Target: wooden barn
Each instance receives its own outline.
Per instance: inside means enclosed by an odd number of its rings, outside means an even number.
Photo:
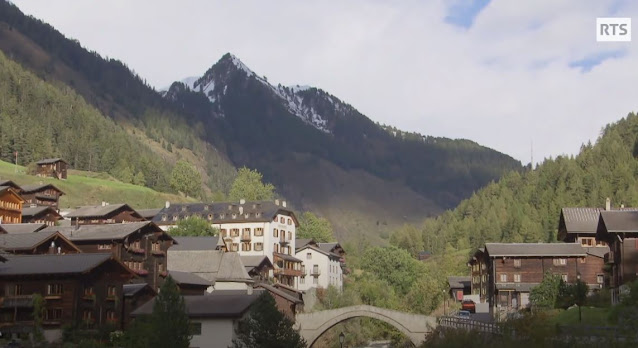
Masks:
[[[67,172],[68,166],[67,162],[60,158],[51,158],[45,159],[36,162],[36,175],[43,177],[50,177],[60,179],[67,179]]]

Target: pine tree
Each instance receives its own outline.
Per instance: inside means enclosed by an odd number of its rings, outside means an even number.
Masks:
[[[161,288],[159,293],[155,300],[152,314],[150,318],[150,322],[152,335],[149,339],[149,347],[162,348],[185,348],[189,347],[191,337],[190,330],[190,321],[186,309],[184,299],[173,279],[169,276]]]

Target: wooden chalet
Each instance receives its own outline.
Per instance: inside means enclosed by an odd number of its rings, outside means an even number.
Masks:
[[[8,186],[12,188],[13,188],[16,193],[21,194],[22,190],[22,188],[14,182],[10,180],[0,180],[0,186]]]
[[[32,206],[28,207],[22,207],[22,223],[30,223],[45,224],[49,226],[54,226],[58,221],[64,218],[59,214],[57,210],[50,206]]]
[[[612,303],[615,304],[620,301],[620,295],[628,290],[628,283],[635,281],[638,277],[638,211],[601,211],[597,232],[597,238],[609,244],[609,251],[604,260],[611,268],[611,274],[609,282],[609,286],[612,294]]]
[[[270,272],[275,268],[268,257],[264,255],[250,256],[240,256],[242,262],[248,274],[256,283],[261,282],[267,282],[269,278],[268,276]]]
[[[275,300],[276,305],[279,311],[286,315],[290,319],[294,321],[297,313],[303,312],[304,306],[304,302],[300,298],[289,293],[276,287],[266,283],[260,283],[255,285],[255,288],[261,288],[268,291]]]
[[[489,302],[491,311],[495,315],[503,314],[513,310],[518,310],[528,306],[530,290],[541,283],[546,272],[560,275],[563,280],[568,283],[574,283],[579,279],[587,284],[591,290],[599,289],[602,285],[602,278],[598,277],[600,275],[601,263],[600,254],[605,251],[599,248],[596,255],[589,254],[587,249],[576,243],[486,243],[484,248],[478,250],[470,261],[472,294],[480,296],[481,302]]]
[[[24,185],[20,194],[25,201],[25,205],[49,206],[57,210],[59,209],[59,199],[65,193],[52,184],[36,184],[34,185]]]
[[[299,277],[303,275],[302,268],[302,261],[295,257],[287,254],[277,253],[273,253],[274,259],[273,266],[274,264],[274,275],[277,282],[294,288],[296,286],[295,282],[295,278]]]
[[[46,340],[50,342],[58,340],[62,337],[62,327],[67,326],[77,326],[81,328],[91,329],[106,326],[121,328],[123,323],[122,306],[123,285],[135,276],[130,270],[110,254],[79,254],[61,255],[19,255],[5,256],[7,261],[0,265],[0,329],[4,337],[32,332],[34,325],[33,316],[34,298],[37,293],[45,299],[42,323]]]
[[[9,186],[0,186],[0,224],[7,224],[22,223],[22,208],[24,201],[20,195],[13,188]]]
[[[449,295],[452,300],[456,302],[461,302],[464,298],[465,295],[471,295],[471,276],[448,276],[448,281]]]
[[[4,234],[6,233],[10,234],[31,233],[37,232],[47,227],[47,224],[37,223],[21,223],[19,224],[0,224],[0,234]]]
[[[124,328],[127,328],[131,321],[131,313],[138,308],[152,299],[157,295],[157,292],[151,288],[147,283],[136,283],[134,284],[124,284],[123,287],[124,302],[123,317],[123,324]]]
[[[44,232],[32,233],[0,234],[0,250],[8,253],[17,254],[64,254],[79,253],[82,251],[59,232],[53,231],[42,231]]]
[[[42,177],[50,177],[58,179],[67,179],[68,163],[64,160],[60,158],[50,158],[48,159],[44,159],[36,162],[36,175]]]
[[[81,207],[73,211],[66,215],[66,218],[71,219],[71,224],[74,225],[99,224],[112,224],[126,222],[134,222],[145,221],[145,219],[136,211],[127,204],[113,204],[113,205],[103,202],[102,205],[96,206],[87,206]]]
[[[340,263],[343,273],[347,273],[346,270],[346,253],[343,247],[337,242],[332,242],[328,243],[317,243],[318,248],[324,251],[324,252],[339,255],[340,259]]]
[[[170,277],[174,280],[180,291],[181,295],[205,295],[207,289],[213,285],[213,282],[205,279],[195,274],[188,272],[169,270],[168,273]]]
[[[84,253],[99,253],[110,252],[119,260],[140,276],[138,282],[147,282],[155,291],[160,288],[167,274],[167,251],[174,242],[173,238],[150,221],[114,224],[86,225],[59,227],[61,226],[47,227],[44,231],[59,231],[72,242]]]

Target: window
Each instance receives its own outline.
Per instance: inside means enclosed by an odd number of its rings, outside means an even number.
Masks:
[[[481,264],[481,269],[485,270],[486,268],[486,264],[484,263]]]
[[[116,321],[117,319],[115,313],[115,311],[111,310],[107,310],[106,313],[106,320],[110,322]]]
[[[507,282],[507,274],[500,274],[500,282]]]
[[[49,284],[47,287],[47,295],[61,295],[63,291],[63,289],[62,284]]]
[[[98,250],[110,250],[112,247],[112,245],[110,244],[99,244],[98,246]]]
[[[263,236],[263,228],[255,228],[254,235],[257,236]]]
[[[312,253],[307,253],[306,256],[307,259],[312,259]]]
[[[597,277],[597,283],[599,284],[603,284],[604,282],[604,275],[600,274],[598,274]]]
[[[278,221],[282,224],[285,224],[285,218],[284,217],[280,217],[280,221]]]
[[[162,250],[160,248],[160,242],[153,242],[152,245],[152,251],[156,251],[155,252]]]
[[[566,274],[562,274],[561,277],[564,282],[568,282],[568,275]]]
[[[113,285],[108,285],[107,288],[107,297],[116,297],[116,287]]]
[[[553,259],[553,262],[554,266],[563,266],[567,264],[567,260],[564,258],[556,258],[558,259]]]
[[[275,238],[279,237],[278,229],[274,229],[273,231],[273,235]]]
[[[514,282],[519,283],[521,282],[521,275],[519,274],[514,274]]]
[[[519,259],[514,259],[514,267],[516,268],[520,268],[521,266],[521,260]]]
[[[90,296],[94,294],[93,287],[85,287],[84,290],[84,295],[86,296]]]
[[[211,220],[213,220],[213,214],[208,214],[207,219],[208,217],[209,222]]]
[[[292,225],[292,219],[289,218],[287,222],[288,222],[288,225]]]
[[[251,251],[251,243],[242,243],[242,251]]]
[[[226,238],[227,236],[227,229],[221,229],[221,234],[222,238]]]
[[[289,231],[288,234],[288,240],[292,240],[292,232]]]
[[[209,206],[208,205],[204,205],[204,210],[207,211],[209,210]]]
[[[173,221],[177,221],[178,220],[178,216],[177,215],[173,215],[172,217]]]
[[[137,240],[130,244],[131,248],[136,249],[141,249],[141,245],[139,240]]]
[[[251,228],[244,228],[243,231],[244,234],[246,234],[250,235],[251,231]]]
[[[234,228],[232,229],[231,230],[231,237],[235,237],[239,236],[239,230],[238,228]]]
[[[232,243],[231,246],[231,250],[229,251],[235,251],[233,252],[239,251],[239,244],[237,243]]]
[[[301,269],[302,273],[305,275],[306,274],[305,265],[302,264]]]
[[[83,313],[83,320],[86,321],[93,321],[94,319],[94,314],[92,310],[84,310]]]
[[[582,238],[581,241],[581,245],[587,247],[588,247],[594,246],[594,238]]]
[[[161,220],[163,221],[167,221],[167,217],[164,213],[164,216],[163,214]]]
[[[482,277],[482,282],[486,283],[485,282],[487,281],[487,277],[488,276],[484,275]]]
[[[158,273],[162,273],[166,271],[164,264],[160,263],[158,265]]]
[[[278,252],[278,245],[279,244],[275,243],[273,245],[273,252]]]
[[[584,257],[580,258],[580,263],[586,263],[586,259],[587,258]]]
[[[202,329],[202,324],[198,322],[191,322],[189,326],[189,332],[190,334],[195,336],[197,335],[201,335]]]
[[[319,273],[319,269],[318,265],[313,265],[313,269],[312,272],[314,275],[318,275]]]
[[[58,320],[62,318],[62,309],[60,308],[53,308],[51,309],[47,309],[45,313],[45,318],[43,318],[47,321],[51,321]]]
[[[16,284],[14,290],[14,295],[22,295],[23,293],[23,289],[21,284]]]
[[[305,284],[305,277],[303,276],[301,277],[300,278],[300,284]]]
[[[255,243],[255,251],[262,251],[263,249],[263,243],[259,242],[257,243]]]

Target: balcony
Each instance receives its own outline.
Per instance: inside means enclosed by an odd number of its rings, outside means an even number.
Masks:
[[[145,249],[139,248],[130,248],[129,250],[131,253],[140,254],[144,255],[145,253]]]
[[[314,276],[319,276],[321,273],[320,269],[316,268],[315,268],[311,271],[311,275]]]
[[[294,276],[292,277],[298,276],[302,276],[304,275],[301,270],[276,268],[274,271],[274,275],[276,276],[280,275],[287,276]]]
[[[152,255],[157,256],[166,256],[166,253],[164,251],[160,250],[155,250],[151,251]]]
[[[288,239],[284,236],[280,236],[280,244],[285,245],[289,244],[290,240]]]
[[[33,295],[15,295],[13,296],[8,296],[2,297],[2,306],[5,308],[33,308]]]
[[[243,242],[249,242],[251,241],[251,237],[250,233],[243,233],[240,240]]]

